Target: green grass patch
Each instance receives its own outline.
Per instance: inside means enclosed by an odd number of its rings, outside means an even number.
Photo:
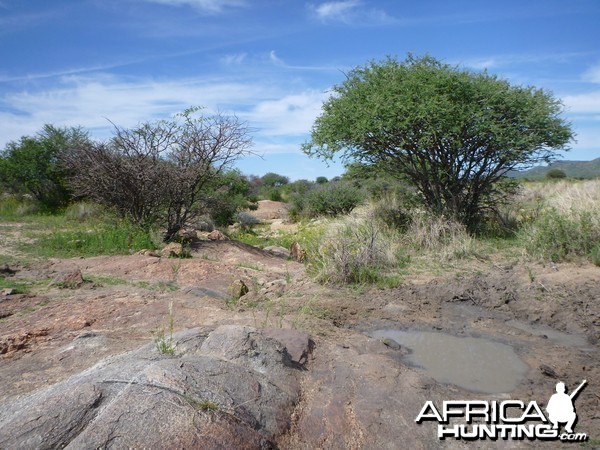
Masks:
[[[48,288],[49,284],[52,280],[44,278],[45,279],[24,279],[4,278],[0,277],[0,289],[6,289],[4,288],[14,289],[14,293],[19,294],[26,294],[30,293],[35,290],[39,290],[41,288]]]
[[[582,257],[588,259],[596,264],[600,264],[600,210],[584,211],[572,211],[570,215],[563,214],[553,209],[540,216],[537,221],[532,224],[522,232],[523,245],[530,255],[548,259],[554,262],[567,261]]]
[[[109,286],[126,285],[153,291],[166,292],[175,292],[178,288],[176,283],[172,281],[160,281],[156,282],[142,281],[131,281],[115,277],[94,275],[85,275],[84,278],[89,281],[101,286]]]
[[[30,292],[33,286],[33,282],[25,280],[16,280],[12,279],[0,278],[0,289],[13,289],[15,294],[25,294]]]
[[[111,226],[107,224],[99,224],[90,229],[82,229],[68,230],[56,229],[50,233],[40,235],[32,234],[37,238],[34,243],[21,245],[22,251],[41,257],[62,257],[89,256],[127,254],[144,249],[153,249],[157,248],[149,232],[133,226],[125,221],[121,221]]]
[[[106,286],[125,285],[130,283],[126,280],[118,278],[106,276],[87,275],[83,278],[92,282],[97,285]]]

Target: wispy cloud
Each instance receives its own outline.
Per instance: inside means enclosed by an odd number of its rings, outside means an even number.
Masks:
[[[162,4],[170,6],[190,6],[202,12],[209,14],[216,14],[221,13],[226,9],[233,7],[241,7],[246,5],[246,0],[142,0],[148,2]]]
[[[320,114],[322,104],[328,98],[326,93],[314,90],[307,90],[300,93],[288,95],[276,99],[260,101],[248,114],[248,120],[257,125],[271,136],[288,136],[292,135],[297,136],[307,134],[311,129],[315,119]]]
[[[221,63],[225,64],[226,65],[239,65],[243,63],[247,58],[248,54],[244,52],[244,53],[229,54],[224,56],[220,58]]]
[[[302,90],[291,94],[288,86],[278,86],[271,83],[229,81],[221,78],[177,79],[167,81],[148,79],[121,79],[113,75],[95,74],[91,76],[74,76],[64,77],[60,86],[43,91],[23,91],[9,94],[0,98],[0,149],[9,141],[37,132],[46,122],[61,126],[80,125],[90,130],[96,138],[105,138],[110,135],[112,127],[107,119],[121,126],[130,127],[142,121],[168,117],[191,105],[205,106],[208,112],[222,111],[226,113],[234,113],[258,131],[254,141],[271,144],[262,146],[261,151],[284,151],[297,150],[309,132],[325,97],[323,93],[313,90]]]
[[[8,14],[3,17],[0,17],[0,35],[7,34],[14,31],[33,27],[45,22],[56,19],[57,16],[60,16],[60,13],[56,11],[45,11],[47,12],[14,14]],[[7,6],[6,9],[10,9]]]
[[[600,63],[596,65],[591,67],[586,71],[584,73],[582,78],[585,81],[593,83],[600,83]]]
[[[391,23],[395,22],[395,19],[389,15],[383,10],[367,6],[360,0],[342,0],[336,1],[325,2],[318,4],[309,4],[308,7],[316,19],[324,23],[331,23],[358,24],[369,25]]]
[[[574,95],[567,95],[562,97],[564,103],[567,109],[567,113],[571,115],[588,116],[586,118],[598,120],[600,119],[600,90]]]
[[[576,58],[580,58],[589,55],[581,52],[566,52],[564,53],[551,53],[529,54],[525,53],[515,54],[490,55],[478,58],[469,58],[455,62],[462,66],[469,67],[477,70],[490,69],[509,67],[519,64],[561,63],[566,63]]]
[[[334,71],[347,70],[347,67],[343,67],[332,65],[297,65],[289,64],[284,60],[279,57],[273,49],[269,54],[269,59],[272,64],[276,66],[281,68],[293,70],[316,71],[330,72]]]

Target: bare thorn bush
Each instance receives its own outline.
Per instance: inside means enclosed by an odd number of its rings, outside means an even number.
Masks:
[[[122,216],[143,227],[148,228],[159,225],[167,229],[163,240],[170,241],[180,229],[203,213],[203,205],[209,201],[205,196],[212,183],[242,155],[250,154],[251,141],[248,127],[236,118],[220,114],[196,117],[199,108],[190,108],[172,119],[144,123],[133,129],[125,129],[114,125],[114,138],[104,143],[90,142],[65,155],[66,164],[75,175],[71,182],[76,193],[113,208]]]

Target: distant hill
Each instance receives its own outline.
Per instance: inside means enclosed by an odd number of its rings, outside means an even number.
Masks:
[[[527,178],[532,180],[545,178],[546,172],[551,169],[561,169],[570,178],[600,178],[600,158],[597,158],[591,161],[573,161],[565,160],[553,162],[549,165],[535,167],[525,171],[512,171],[508,173],[508,176],[516,178]]]

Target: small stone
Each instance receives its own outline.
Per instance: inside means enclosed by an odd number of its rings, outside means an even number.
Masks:
[[[218,230],[214,230],[207,235],[208,239],[214,241],[220,241],[229,240],[229,238],[222,233],[222,232]]]
[[[298,242],[294,242],[291,246],[290,248],[290,252],[291,258],[295,261],[299,262],[303,262],[305,261],[307,256],[306,251],[302,248]]]
[[[540,371],[545,375],[552,378],[558,379],[560,377],[554,369],[547,365],[543,364],[539,366]]]
[[[82,273],[80,269],[77,269],[70,272],[65,273],[58,276],[49,284],[51,285],[55,285],[61,288],[72,289],[77,289],[81,287],[85,282]]]
[[[401,349],[401,345],[399,343],[394,340],[390,338],[384,338],[382,341],[382,343],[393,350],[399,350]]]
[[[181,257],[183,253],[183,247],[181,243],[173,242],[172,242],[168,244],[163,248],[161,253],[162,257]]]
[[[7,296],[12,295],[16,293],[15,289],[11,288],[5,288],[0,291],[0,296]]]
[[[231,284],[229,288],[229,292],[232,298],[236,300],[237,300],[248,293],[249,289],[245,283],[241,280],[236,280]]]

